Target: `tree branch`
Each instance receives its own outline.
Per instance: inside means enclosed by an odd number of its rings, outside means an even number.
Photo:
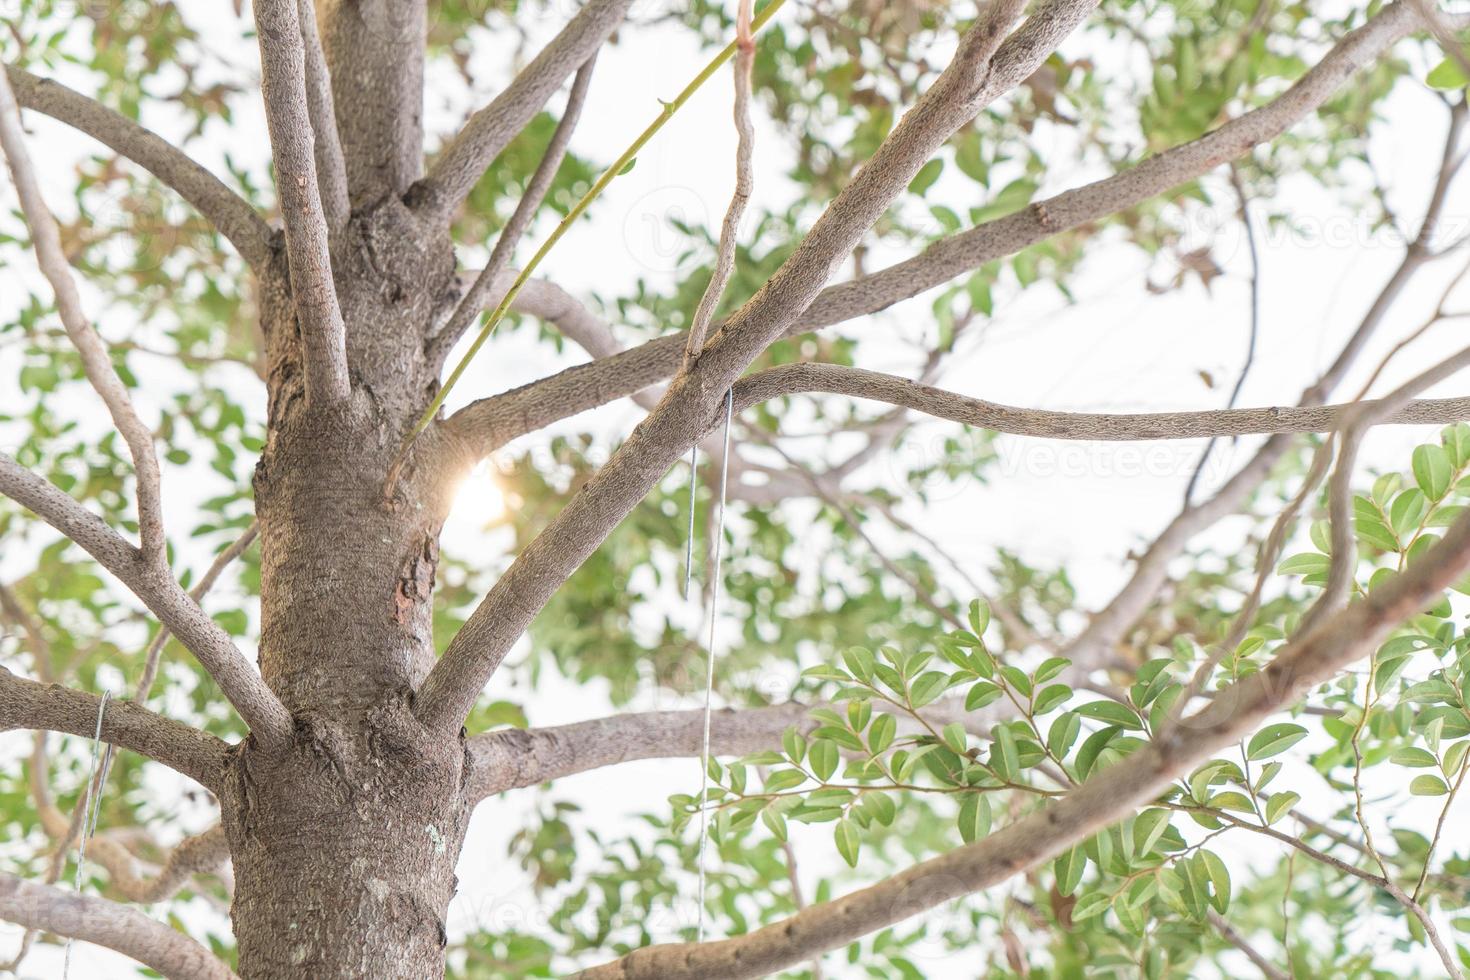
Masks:
[[[171,768],[217,792],[225,775],[230,746],[216,737],[167,718],[129,700],[110,700],[103,717],[102,740],[136,752]],[[54,684],[45,684],[23,679],[0,666],[0,731],[25,729],[62,732],[90,739],[95,734],[100,697]]]
[[[1092,10],[1092,0],[1054,0],[1042,6],[1009,40],[1005,36],[1021,10],[1021,0],[997,0],[962,39],[953,61],[892,131],[865,166],[839,193],[787,261],[706,347],[691,369],[678,376],[660,403],[598,473],[509,567],[460,631],[420,689],[416,712],[431,728],[457,728],[500,661],[544,604],[696,439],[733,382],[768,345],[784,333],[818,294],[830,275],[941,144],[992,100],[1027,77]]]
[[[308,112],[313,134],[313,151],[318,188],[330,239],[339,238],[350,216],[349,193],[345,160],[338,132],[332,85],[316,21],[315,0],[297,0],[297,9],[302,39]]]
[[[1171,440],[1263,434],[1333,431],[1348,424],[1359,406],[1377,404],[1368,402],[1320,407],[1278,407],[1133,414],[1090,414],[1017,408],[953,393],[892,375],[833,364],[795,363],[764,370],[741,380],[734,388],[737,412],[771,399],[806,392],[846,395],[895,405],[936,417],[1008,434],[1054,439],[1096,441]],[[1406,401],[1385,421],[1397,424],[1441,424],[1470,419],[1470,397]]]
[[[1160,795],[1176,775],[1244,736],[1267,718],[1372,649],[1396,625],[1426,606],[1470,569],[1470,517],[1462,517],[1422,559],[1354,605],[1287,646],[1264,669],[1222,691],[1213,702],[1164,739],[1144,746],[1123,763],[1104,770],[1033,814],[981,840],[922,863],[880,883],[736,938],[707,943],[652,946],[578,975],[589,980],[609,978],[739,978],[765,975],[961,896],[993,886],[1044,861]]]
[[[545,728],[499,730],[472,736],[466,743],[473,763],[465,795],[475,803],[491,795],[622,763],[649,759],[698,757],[702,752],[703,708],[670,711],[632,712]],[[805,733],[819,723],[809,715],[813,709],[830,705],[792,702],[761,707],[716,709],[711,715],[711,753],[723,756],[739,756],[780,747],[782,734],[793,725]],[[961,699],[942,699],[921,709],[925,721],[937,728],[958,721],[977,734],[985,733],[1000,715],[989,710],[967,711]],[[908,711],[877,703],[873,710],[897,715],[901,722],[910,717]]]
[[[257,269],[263,268],[270,256],[271,229],[255,209],[184,152],[147,129],[107,107],[59,83],[35,76],[19,68],[6,66],[6,73],[18,104],[58,120],[90,136],[143,168],[175,191],[216,227],[248,264]]]
[[[632,0],[589,0],[564,28],[491,103],[473,114],[461,131],[443,150],[427,176],[410,189],[409,199],[432,223],[447,224],[491,163],[512,139],[527,125],[569,74],[587,62],[621,23]]]
[[[421,176],[423,155],[424,49],[427,30],[427,5],[425,0],[386,0],[380,3],[357,0],[321,0],[321,33],[332,84],[337,133],[343,150],[351,207],[370,206],[388,195],[401,195]]]
[[[78,352],[88,381],[104,402],[114,424],[127,445],[135,469],[142,558],[151,566],[162,567],[166,562],[166,543],[162,518],[161,477],[151,429],[138,417],[127,389],[113,365],[107,347],[86,316],[62,244],[59,229],[43,197],[23,137],[18,108],[6,76],[0,74],[0,140],[34,244],[38,264],[53,290],[64,328]]]
[[[180,639],[217,683],[255,735],[266,742],[280,744],[290,738],[294,726],[288,712],[228,636],[181,588],[168,569],[145,564],[139,552],[108,528],[104,522],[59,489],[19,465],[9,456],[0,452],[0,491],[36,514],[83,549],[120,580]]]
[[[280,203],[284,221],[290,281],[303,343],[308,404],[330,407],[346,400],[350,394],[345,326],[335,293],[328,242],[328,228],[318,187],[318,175],[314,157],[316,141],[310,115],[306,81],[307,70],[302,28],[297,15],[297,0],[257,0],[253,5],[262,65],[262,88]]]
[[[501,284],[501,274],[507,270],[517,244],[533,220],[562,163],[585,102],[596,60],[595,53],[577,70],[565,110],[554,131],[541,160],[526,187],[512,215],[499,235],[487,263],[456,307],[448,323],[429,342],[425,353],[431,363],[439,365],[489,302],[491,292],[497,292],[502,299],[514,277]],[[533,283],[528,281],[517,295],[517,299]]]
[[[238,980],[235,973],[195,940],[127,906],[50,886],[34,884],[7,873],[0,873],[0,917],[33,929],[41,929],[113,949],[159,972],[163,976],[180,980]]]
[[[1025,209],[936,242],[918,256],[871,275],[825,289],[785,333],[788,337],[879,311],[993,259],[1004,257],[1069,229],[1137,205],[1248,151],[1253,145],[1272,140],[1325,102],[1349,77],[1420,25],[1413,10],[1397,1],[1341,40],[1319,63],[1281,96],[1196,140],[1147,159],[1134,168],[1032,205]],[[687,340],[681,334],[665,336],[613,356],[575,367],[483,401],[506,400],[484,411],[502,421],[494,430],[496,442],[482,450],[487,453],[513,439],[558,420],[632,394],[674,376]],[[513,421],[518,414],[528,419],[523,429]],[[1415,256],[1414,265],[1429,257],[1427,253]]]

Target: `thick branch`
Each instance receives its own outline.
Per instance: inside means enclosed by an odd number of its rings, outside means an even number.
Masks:
[[[1008,406],[962,395],[892,375],[833,364],[797,363],[764,370],[741,380],[734,389],[737,412],[770,399],[808,391],[844,395],[892,404],[935,417],[1009,434],[1065,440],[1104,441],[1172,440],[1264,434],[1333,431],[1348,424],[1358,407],[1373,402],[1317,407],[1278,407],[1133,414],[1094,414],[1048,411]],[[1441,424],[1470,419],[1470,398],[1444,398],[1410,402],[1384,421],[1396,424]]]
[[[305,69],[305,88],[313,137],[313,150],[319,194],[330,237],[335,239],[342,232],[350,215],[349,195],[345,160],[338,132],[332,85],[316,21],[315,0],[297,0],[298,17],[302,38]]]
[[[161,477],[151,429],[139,419],[126,386],[113,366],[107,347],[85,314],[61,239],[60,230],[44,200],[22,133],[18,108],[6,76],[0,76],[0,141],[14,181],[24,216],[30,229],[39,266],[53,290],[66,333],[79,354],[86,377],[105,404],[113,422],[128,447],[134,465],[142,556],[150,566],[161,567],[166,563],[161,494]]]
[[[156,970],[163,976],[180,980],[239,980],[231,970],[195,940],[127,906],[53,887],[26,882],[17,876],[0,872],[0,917],[30,928],[44,930],[110,948]]]
[[[87,134],[148,171],[179,194],[217,228],[251,267],[262,268],[270,256],[271,228],[249,204],[181,150],[131,120],[60,83],[37,77],[17,67],[5,68],[19,105],[44,114]]]
[[[183,643],[210,674],[258,738],[279,744],[291,736],[292,722],[288,712],[228,636],[181,588],[168,569],[146,564],[136,550],[107,527],[103,521],[53,485],[26,470],[5,453],[0,453],[0,493],[19,502],[83,549],[123,582]]]
[[[1401,2],[1392,4],[1342,40],[1317,65],[1277,99],[1192,142],[1170,149],[1127,171],[1059,195],[935,243],[918,256],[877,273],[825,289],[785,334],[794,335],[881,310],[994,259],[1004,257],[1069,229],[1134,206],[1177,185],[1202,176],[1222,162],[1239,157],[1255,145],[1273,139],[1325,102],[1350,76],[1419,26],[1414,12]],[[506,400],[488,411],[506,421],[495,429],[496,444],[483,448],[486,453],[513,439],[555,421],[632,394],[674,376],[686,342],[683,335],[669,335],[591,364],[581,365],[484,401]],[[518,413],[528,419],[523,429],[510,422]]]
[[[372,205],[387,195],[402,195],[422,173],[423,148],[424,48],[427,28],[425,0],[320,0],[321,31],[331,78],[339,136],[345,160],[351,205],[357,207]]]
[[[788,329],[820,291],[830,275],[941,144],[986,105],[1029,75],[1092,9],[1092,0],[1054,0],[1033,14],[1022,28],[1002,43],[1021,8],[1020,0],[1003,0],[988,7],[984,16],[963,38],[953,61],[906,115],[855,178],[842,190],[791,256],[756,295],[725,325],[688,371],[681,373],[659,404],[604,467],[506,571],[460,632],[420,689],[418,715],[435,728],[457,728],[509,648],[553,594],[694,442],[731,384],[766,347]]]
[[[1470,568],[1470,515],[1459,519],[1443,540],[1406,571],[1283,650],[1266,668],[1225,690],[1204,710],[1187,720],[1168,740],[1144,746],[1125,762],[1092,776],[1075,790],[989,837],[925,862],[880,883],[737,938],[717,942],[648,947],[579,975],[586,978],[737,978],[762,976],[971,892],[988,888],[1043,862],[1158,796],[1177,775],[1244,736],[1267,718],[1372,649],[1392,628],[1430,603]]]
[[[501,730],[472,736],[467,744],[474,763],[466,796],[473,802],[494,794],[621,763],[650,759],[698,757],[703,747],[703,708],[672,711],[636,712],[543,728]],[[793,725],[805,732],[818,725],[809,712],[831,705],[790,702],[762,707],[719,709],[711,715],[711,753],[720,756],[739,756],[780,747],[782,734]],[[942,699],[922,709],[924,721],[937,729],[957,721],[979,736],[1003,716],[996,710],[967,711],[960,699]],[[902,728],[911,718],[903,709],[877,704],[874,710],[896,714]]]
[[[167,718],[128,700],[110,700],[103,714],[102,740],[136,752],[178,771],[216,792],[225,773],[229,745],[216,737]],[[23,679],[0,666],[0,731],[25,729],[62,732],[90,739],[95,734],[100,697],[54,684],[45,684]]]
[[[432,221],[446,224],[496,157],[541,109],[567,76],[587,62],[621,23],[632,0],[590,0],[564,28],[491,103],[472,115],[463,129],[444,149],[426,177],[410,190],[410,199]]]
[[[302,30],[297,14],[297,0],[256,0],[254,7],[262,66],[262,87],[280,204],[284,220],[290,280],[303,342],[308,403],[330,406],[341,403],[350,395],[345,326],[335,292],[328,243],[328,228],[319,191],[315,154],[316,140],[310,116],[306,79],[307,72]]]

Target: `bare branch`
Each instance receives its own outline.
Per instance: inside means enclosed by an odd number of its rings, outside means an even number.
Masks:
[[[310,116],[302,28],[297,15],[297,0],[257,0],[253,5],[262,65],[262,87],[280,203],[284,220],[290,281],[303,342],[308,403],[329,407],[345,401],[350,394],[345,326],[335,293],[328,242],[328,228],[319,191],[315,154],[316,141]]]
[[[332,86],[316,21],[315,0],[297,0],[298,17],[302,37],[305,68],[305,88],[313,137],[313,149],[317,180],[324,216],[331,240],[339,237],[350,216],[349,193],[345,160],[338,132]]]
[[[707,346],[690,370],[679,375],[659,404],[605,466],[518,557],[461,629],[420,689],[416,712],[432,728],[458,727],[501,660],[538,611],[697,438],[731,384],[768,345],[784,333],[818,294],[830,275],[941,144],[988,103],[1026,78],[1092,10],[1092,0],[1054,0],[1041,6],[1008,40],[1005,35],[1021,12],[1021,0],[997,0],[963,38],[952,62],[905,116],[854,179],[840,192],[792,255]]]
[[[1357,603],[1283,649],[1263,670],[1231,686],[1168,737],[1150,744],[1027,817],[983,839],[924,862],[878,884],[738,937],[716,942],[645,947],[615,962],[578,974],[588,980],[608,978],[760,977],[969,893],[990,887],[1041,863],[1161,794],[1176,775],[1244,736],[1267,718],[1372,649],[1392,628],[1430,603],[1470,568],[1470,516],[1465,516],[1420,560]]]
[[[254,541],[258,532],[258,521],[252,521],[250,525],[238,539],[217,555],[197,584],[187,592],[190,599],[198,604],[216,582],[227,566],[241,555]],[[146,703],[156,676],[163,649],[172,634],[165,623],[146,649],[144,667],[136,684],[134,698],[141,703]]]
[[[0,873],[0,917],[33,929],[41,929],[113,949],[176,980],[238,980],[234,972],[195,940],[127,906],[50,886],[29,883],[12,874]]]
[[[1324,103],[1353,74],[1419,26],[1414,12],[1401,1],[1390,5],[1336,45],[1322,61],[1280,97],[1202,137],[1149,158],[1135,168],[1054,197],[937,242],[916,257],[869,276],[827,288],[785,333],[786,337],[882,310],[995,258],[1004,257],[1067,230],[1136,205],[1179,184],[1191,180],[1277,136]],[[579,366],[481,402],[505,401],[482,410],[499,421],[493,428],[495,442],[481,449],[487,453],[519,436],[555,421],[633,394],[669,378],[677,371],[686,342],[683,335],[664,336],[612,357]],[[1385,307],[1429,254],[1421,243],[1382,299]],[[1285,440],[1271,445],[1277,459],[1286,448]],[[528,420],[523,429],[512,421],[518,413]],[[1347,364],[1358,351],[1345,351],[1340,363]],[[1335,370],[1322,380],[1336,381]]]
[[[7,66],[6,72],[19,105],[43,113],[90,136],[145,169],[178,193],[219,230],[248,264],[258,269],[269,261],[271,229],[255,209],[184,152],[126,117],[59,83],[37,77],[21,69]]]
[[[493,101],[470,117],[463,130],[446,146],[427,176],[410,190],[409,200],[433,222],[447,224],[491,163],[520,131],[527,125],[569,74],[586,63],[621,23],[631,0],[589,0],[568,24]]]
[[[476,315],[489,304],[491,292],[497,292],[502,299],[512,280],[500,283],[501,274],[507,270],[517,244],[533,220],[562,163],[585,102],[596,60],[595,53],[577,70],[565,110],[553,133],[541,160],[526,187],[515,209],[498,238],[487,263],[459,303],[446,326],[430,340],[426,353],[431,363],[439,364],[472,324]],[[517,300],[534,282],[528,281],[517,295]]]
[[[1146,159],[1130,170],[1033,204],[1017,212],[938,241],[917,256],[863,278],[832,287],[821,296],[802,319],[800,329],[810,330],[881,310],[997,258],[1008,256],[1057,233],[1123,211],[1243,155],[1250,147],[1271,140],[1321,106],[1352,75],[1422,24],[1416,13],[1407,3],[1396,1],[1339,41],[1319,62],[1280,97],[1229,122],[1205,136]]]
[[[26,470],[5,453],[0,453],[0,492],[26,507],[83,549],[126,585],[182,642],[210,674],[258,738],[277,745],[289,738],[294,726],[288,712],[220,626],[207,616],[176,582],[168,569],[146,564],[138,551],[109,529],[103,521],[53,485]]]
[[[472,765],[465,796],[474,802],[507,790],[525,787],[606,766],[643,759],[690,757],[701,753],[704,709],[688,710],[630,713],[553,727],[503,730],[473,736],[467,741]],[[745,755],[780,745],[781,734],[792,725],[809,729],[816,724],[808,721],[809,705],[790,703],[759,708],[715,710],[711,717],[711,753],[718,755]]]
[[[225,775],[229,746],[218,738],[155,713],[129,700],[111,700],[103,716],[102,739],[161,763],[216,791]],[[0,731],[25,729],[63,732],[89,738],[95,733],[100,698],[55,684],[45,684],[23,679],[0,666]]]
[[[1333,431],[1348,425],[1350,415],[1360,403],[1319,407],[1279,407],[1134,414],[1089,414],[1017,408],[958,394],[891,375],[833,364],[795,363],[764,370],[741,380],[736,386],[736,407],[739,411],[770,399],[808,391],[845,395],[897,405],[935,417],[1015,435],[1068,440],[1105,441],[1167,440],[1263,434]],[[1397,402],[1386,421],[1398,424],[1440,424],[1470,419],[1470,397]]]
[[[1228,920],[1213,909],[1209,909],[1209,921],[1224,939],[1243,953],[1267,980],[1290,980],[1289,975],[1276,966],[1253,946],[1232,926]]]
[[[736,185],[722,225],[714,270],[692,318],[684,353],[684,365],[686,370],[703,349],[707,330],[734,269],[738,227],[753,190],[753,155],[754,131],[750,115],[751,79],[754,55],[754,43],[751,34],[752,0],[739,0],[737,18],[737,52],[733,70],[734,84],[733,117],[737,132]]]
[[[474,803],[494,794],[558,779],[606,766],[647,759],[696,757],[702,752],[704,710],[700,708],[674,711],[633,712],[545,728],[499,730],[472,736],[467,743],[472,762],[466,795]],[[790,702],[762,707],[717,709],[711,715],[711,753],[722,756],[739,756],[780,747],[782,734],[793,725],[804,732],[818,725],[809,712],[830,705]],[[921,710],[924,720],[937,728],[958,721],[975,734],[983,734],[1000,717],[999,712],[966,710],[961,699],[941,699]],[[873,710],[898,715],[901,723],[913,719],[906,710],[879,704]]]
[[[105,344],[86,316],[61,241],[59,228],[44,200],[23,138],[18,109],[6,76],[0,74],[0,139],[34,243],[38,264],[53,290],[64,328],[78,352],[88,381],[105,403],[114,424],[127,445],[135,468],[142,557],[150,566],[162,567],[166,561],[161,496],[161,477],[151,430],[137,415],[127,389],[114,368]]]

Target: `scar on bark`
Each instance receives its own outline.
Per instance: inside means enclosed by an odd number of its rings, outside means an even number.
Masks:
[[[439,557],[438,532],[437,527],[424,537],[420,548],[405,561],[400,573],[394,595],[395,619],[400,625],[408,625],[417,605],[429,601],[432,596]]]

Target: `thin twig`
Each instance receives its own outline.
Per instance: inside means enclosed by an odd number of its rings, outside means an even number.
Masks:
[[[541,159],[515,209],[498,238],[487,263],[460,301],[446,326],[430,339],[427,350],[431,363],[437,363],[444,358],[483,308],[501,272],[507,268],[517,245],[535,217],[565,157],[570,140],[580,118],[596,62],[595,53],[576,73],[565,109]]]

